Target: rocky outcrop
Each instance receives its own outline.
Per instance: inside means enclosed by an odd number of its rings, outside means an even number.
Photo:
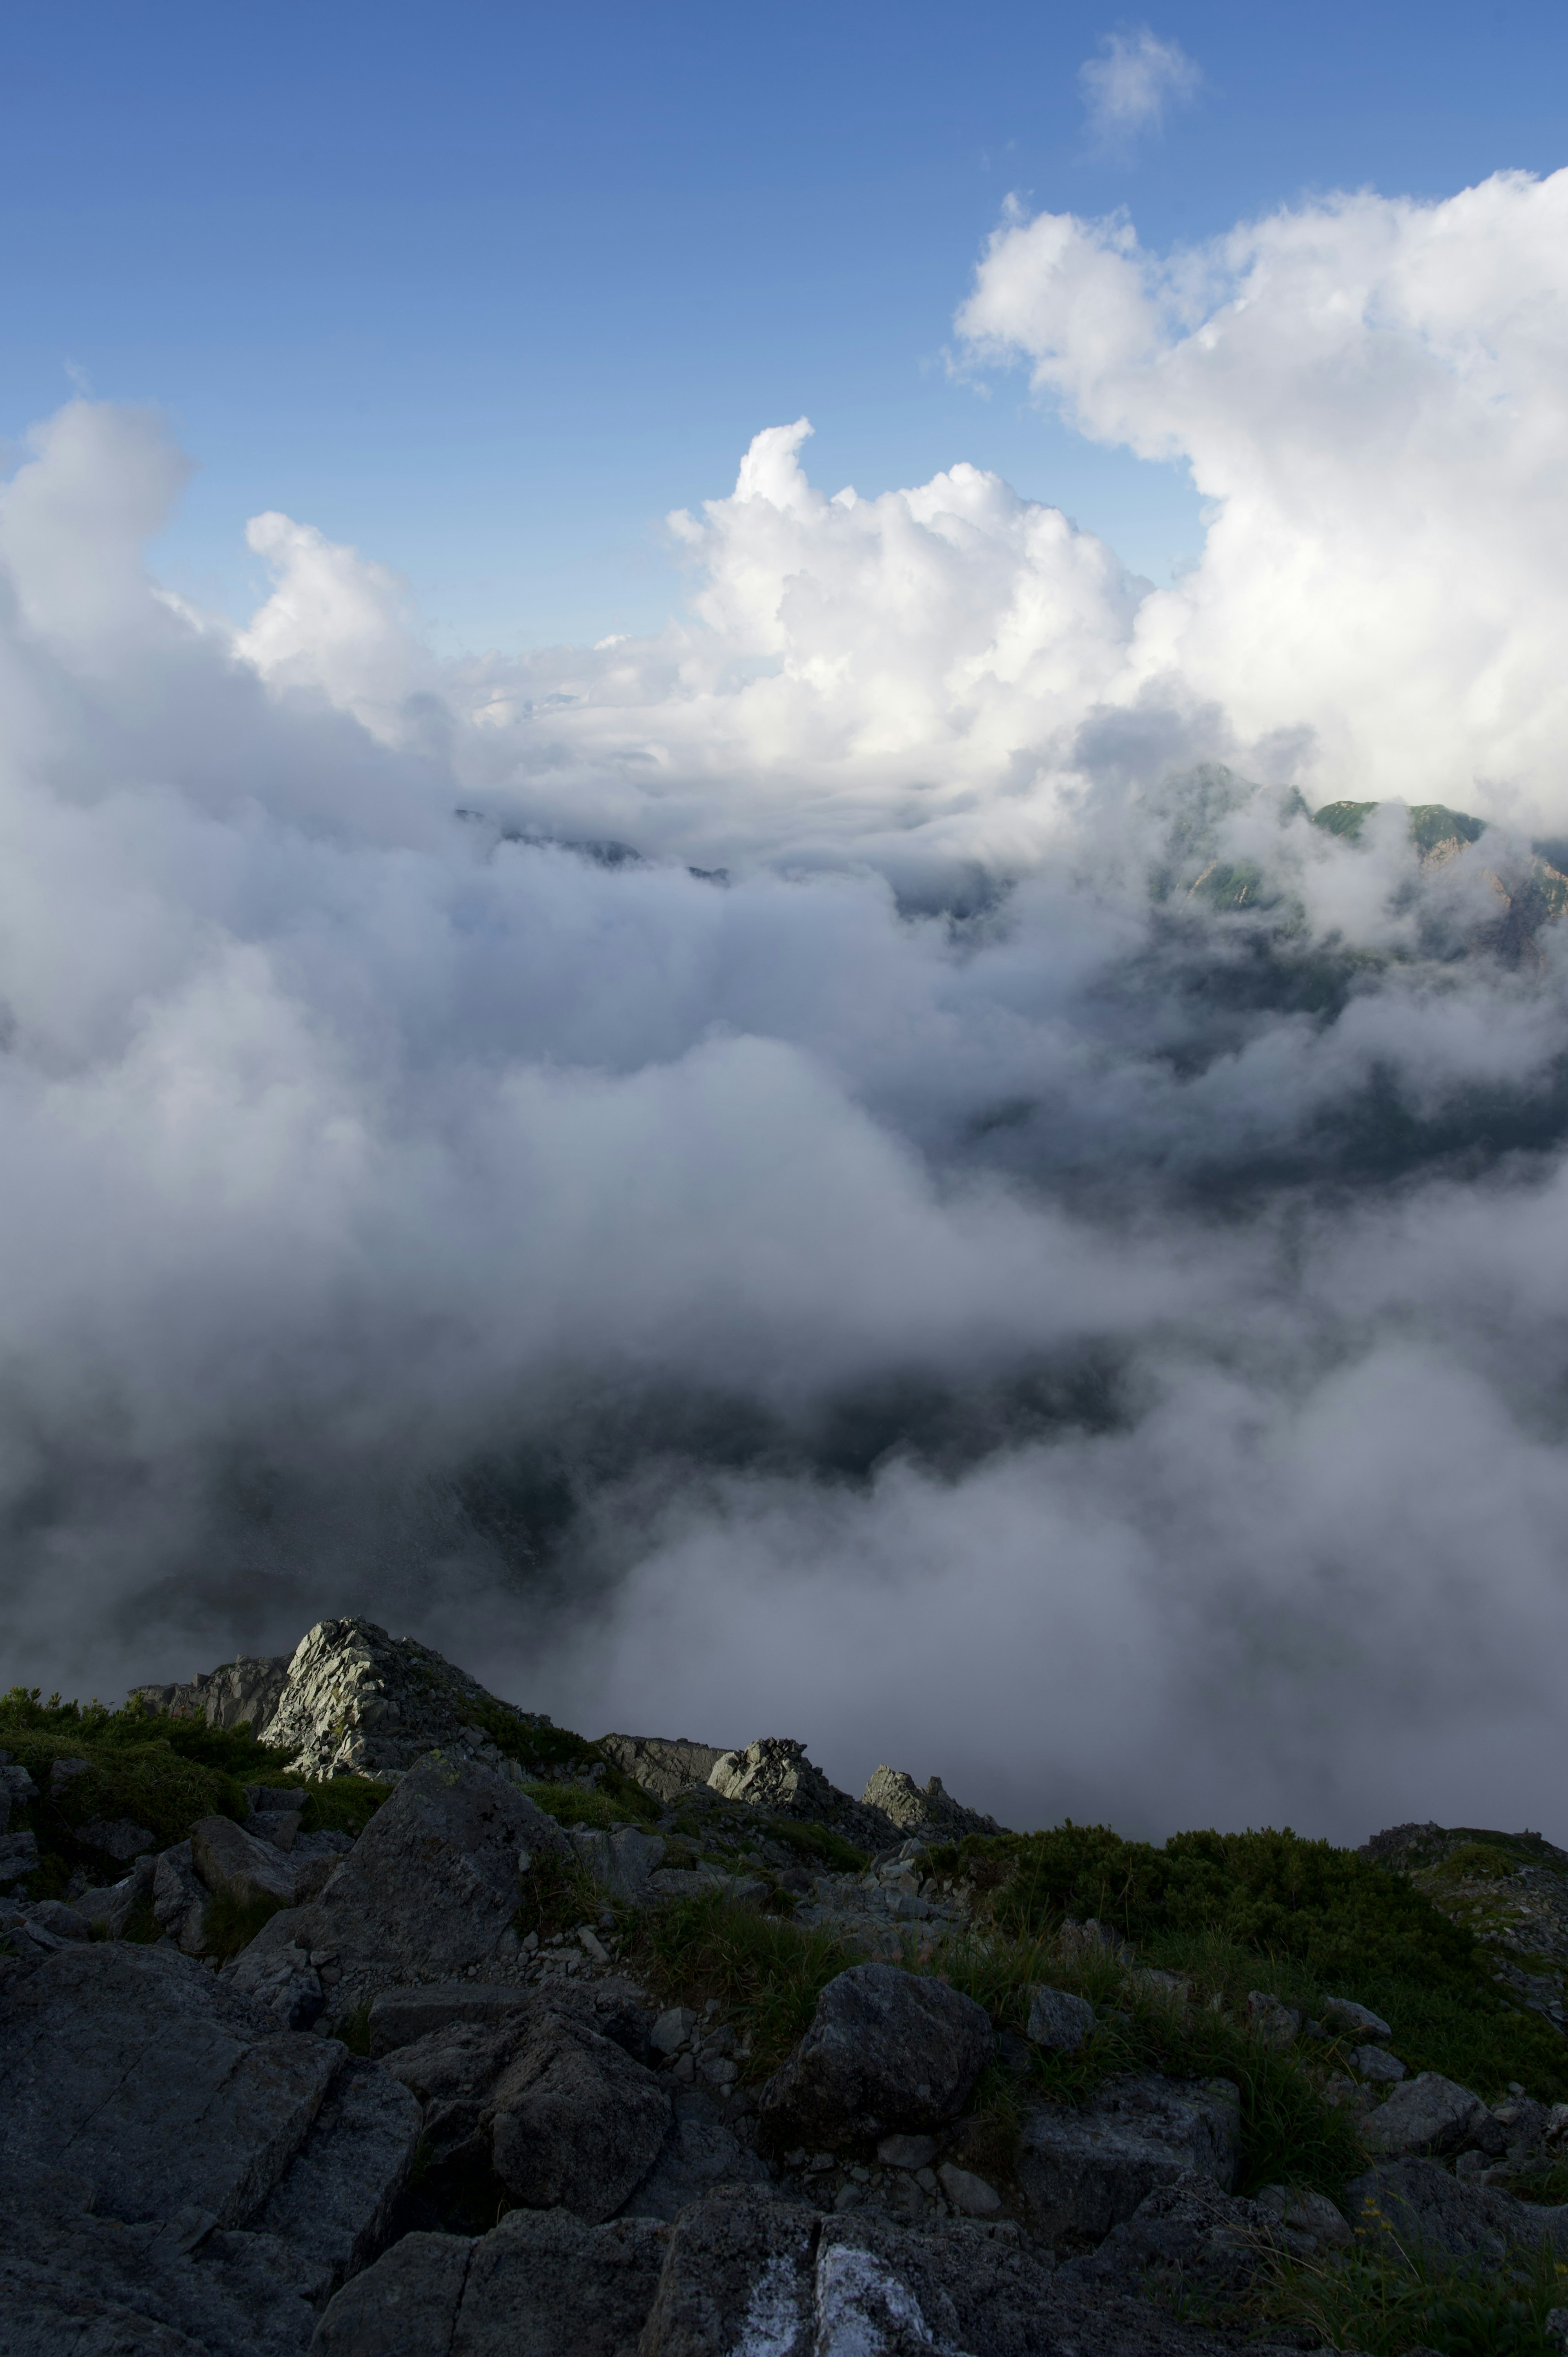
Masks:
[[[1228,2194],[1234,2182],[1240,2154],[1240,2101],[1234,2084],[1221,2079],[1188,2085],[1148,2074],[1109,2083],[1079,2108],[1037,2104],[1025,2115],[1016,2174],[1036,2230],[1053,2241],[1067,2234],[1101,2239],[1152,2195],[1188,2177],[1204,2178]]]
[[[775,1814],[822,1824],[860,1847],[875,1853],[900,1841],[899,1830],[884,1812],[855,1802],[833,1785],[807,1757],[804,1745],[790,1738],[761,1738],[742,1749],[720,1755],[709,1773],[708,1785],[721,1796]]]
[[[884,1815],[904,1834],[918,1834],[929,1841],[958,1840],[969,1835],[994,1835],[1004,1831],[994,1819],[961,1805],[945,1792],[940,1779],[933,1775],[922,1788],[906,1772],[880,1765],[872,1774],[862,1795],[862,1804]]]
[[[691,1792],[707,1787],[712,1770],[721,1758],[728,1756],[723,1749],[682,1738],[665,1738],[612,1734],[599,1738],[597,1749],[654,1798],[668,1806]]]
[[[200,1719],[211,1726],[228,1729],[248,1722],[255,1740],[272,1740],[268,1731],[281,1699],[289,1668],[289,1656],[242,1657],[184,1683],[131,1688],[128,1699],[163,1715]]]
[[[131,1698],[157,1712],[200,1718],[225,1728],[248,1719],[256,1738],[290,1755],[290,1772],[314,1780],[345,1771],[393,1779],[432,1749],[455,1749],[494,1759],[526,1751],[528,1734],[550,1727],[549,1718],[504,1703],[437,1652],[413,1640],[395,1638],[366,1619],[318,1622],[289,1657],[237,1661],[181,1684],[134,1688]]]
[[[832,2148],[846,2143],[872,2141],[894,2132],[919,2132],[945,2125],[961,2113],[994,2041],[984,2009],[942,1982],[872,1962],[841,1973],[823,1989],[811,2027],[783,2067],[766,2083],[759,2099],[759,2131],[772,2150],[798,2145]]]
[[[252,1946],[257,1955],[292,1947],[329,1962],[334,1973],[333,2014],[344,2011],[376,1988],[411,1980],[452,1978],[518,1951],[514,1923],[524,1878],[546,1850],[570,1860],[572,1846],[558,1826],[508,1779],[488,1768],[434,1760],[406,1774],[313,1902],[274,1914]]]
[[[246,2000],[175,1951],[71,1943],[0,1989],[0,2113],[5,2134],[0,2201],[0,2287],[13,2328],[23,2311],[38,2319],[27,2347],[204,2351],[220,2357],[304,2352],[320,2300],[374,2252],[413,2158],[418,2106],[395,2080],[333,2041],[279,2031]]]

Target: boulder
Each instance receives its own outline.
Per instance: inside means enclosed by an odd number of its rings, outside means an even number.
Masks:
[[[187,1956],[204,1953],[206,1913],[210,1894],[193,1868],[191,1843],[188,1840],[161,1852],[156,1858],[151,1896],[155,1918]]]
[[[636,2219],[591,2227],[564,2212],[515,2211],[478,2241],[428,2233],[409,2234],[331,2300],[316,2332],[311,2357],[446,2357],[449,2350],[469,2357],[631,2357],[656,2292],[665,2255],[667,2230],[653,2220]]]
[[[356,1987],[456,1977],[495,1958],[509,1936],[521,1895],[521,1853],[532,1860],[547,1850],[571,1857],[565,1835],[510,1781],[485,1766],[429,1761],[404,1776],[312,1903],[276,1914],[256,1937],[263,1948],[295,1946],[332,1956]]]
[[[302,2029],[309,2028],[324,2009],[323,1984],[306,1950],[292,1944],[277,1949],[257,1951],[253,1943],[223,1968],[222,1977],[236,1992],[252,1999],[279,2029]]]
[[[0,1889],[15,1884],[35,1870],[39,1860],[36,1836],[29,1829],[18,1832],[0,1835]]]
[[[671,2098],[658,2078],[613,2040],[561,2014],[551,2012],[533,2023],[489,2093],[490,2139],[494,2172],[521,2203],[535,2208],[563,2207],[596,2224],[614,2215],[655,2165],[671,2122]]]
[[[1404,2246],[1430,2255],[1495,2264],[1510,2246],[1551,2243],[1568,2250],[1568,2207],[1525,2203],[1487,2186],[1461,2182],[1431,2158],[1405,2158],[1379,2162],[1347,2187],[1347,2206],[1352,2223],[1370,2235],[1387,2230]]]
[[[961,2114],[994,2042],[984,2009],[941,1981],[872,1962],[840,1973],[821,1993],[813,2023],[785,2064],[768,2083],[759,2100],[759,2133],[772,2150],[802,2144],[816,2149],[876,2139],[893,2131],[918,2132],[941,2126]]]
[[[1204,2178],[1188,2176],[1146,2197],[1129,2218],[1115,2225],[1095,2251],[1070,2260],[1059,2270],[1059,2283],[1178,2298],[1183,2295],[1229,2302],[1243,2298],[1278,2255],[1308,2256],[1317,2244],[1284,2227],[1275,2213],[1260,2203],[1235,2199]]]
[[[650,1878],[661,1866],[666,1846],[662,1838],[623,1825],[613,1832],[587,1827],[572,1828],[568,1836],[578,1865],[611,1896],[634,1904],[646,1902]]]
[[[1067,2052],[1077,2050],[1093,2032],[1096,2024],[1093,2007],[1086,1999],[1074,1994],[1042,1986],[1032,1990],[1026,2034],[1033,2042],[1050,2051]]]
[[[1362,2121],[1362,2142],[1375,2157],[1391,2158],[1420,2155],[1452,2155],[1470,2148],[1498,2156],[1507,2151],[1507,2131],[1473,2092],[1434,2072],[1425,2072],[1395,2086],[1381,2105]]]
[[[1275,1995],[1253,1990],[1246,1998],[1249,2027],[1269,2046],[1283,2048],[1291,2045],[1301,2031],[1302,2017],[1298,2011],[1284,2005]]]
[[[1278,2184],[1262,2187],[1253,2198],[1258,2205],[1266,2210],[1285,2227],[1324,2248],[1347,2248],[1354,2243],[1354,2232],[1343,2213],[1326,2195]]]
[[[676,2115],[651,2169],[623,2205],[619,2215],[674,2221],[691,2203],[727,2189],[768,2187],[769,2180],[766,2165],[714,2115],[710,2099],[697,2094],[676,2098]]]
[[[189,1837],[191,1862],[196,1873],[209,1892],[228,1896],[245,1908],[268,1902],[285,1907],[294,1901],[295,1879],[293,1868],[276,1848],[247,1833],[229,1817],[212,1814],[199,1821],[192,1828]]]
[[[70,1942],[87,1942],[92,1938],[92,1924],[77,1908],[59,1900],[43,1900],[33,1905],[29,1911],[27,1927],[29,1932],[43,1931],[57,1939]]]
[[[342,2283],[374,2257],[386,2237],[394,2204],[407,2179],[420,2137],[419,2104],[406,2087],[372,2062],[351,2056],[343,2061],[294,2160],[269,2196],[256,2221],[261,2230],[281,2236],[292,2250],[328,2271],[333,2285]]]
[[[114,1940],[124,1935],[136,1909],[149,1902],[153,1895],[157,1864],[156,1856],[145,1853],[136,1862],[131,1873],[117,1883],[82,1892],[73,1903],[92,1926]]]
[[[723,1749],[680,1738],[640,1738],[614,1734],[600,1738],[597,1749],[611,1761],[661,1803],[669,1806],[692,1791],[705,1788],[714,1766],[725,1754]]]
[[[1022,2130],[1016,2175],[1035,2230],[1050,2238],[1071,2234],[1099,2239],[1133,2213],[1150,2195],[1192,2175],[1230,2192],[1239,2162],[1240,2140],[1240,2096],[1229,2081],[1182,2083],[1150,2074],[1109,2083],[1080,2108],[1038,2104],[1026,2114]]]
[[[960,1840],[968,1835],[996,1835],[1004,1830],[994,1819],[958,1803],[945,1791],[940,1778],[932,1776],[922,1789],[908,1773],[883,1765],[874,1770],[862,1793],[862,1805],[884,1815],[905,1834],[918,1834],[935,1840]]]
[[[220,2226],[248,2225],[299,2147],[345,2055],[341,2046],[314,2038],[280,2032],[209,1974],[175,1953],[114,1943],[65,1946],[0,2002],[0,2115],[6,2120],[6,2158],[69,2170],[88,2183],[102,2212],[133,2222],[194,2209]]]
[[[1406,2064],[1380,2046],[1369,2044],[1353,2049],[1348,2058],[1351,2067],[1360,2079],[1371,2083],[1395,2084],[1408,2076]]]
[[[1323,2026],[1337,2036],[1354,2040],[1359,2043],[1389,2043],[1393,2034],[1391,2026],[1369,2009],[1353,2001],[1341,1998],[1330,1998],[1323,2005],[1321,2018]]]

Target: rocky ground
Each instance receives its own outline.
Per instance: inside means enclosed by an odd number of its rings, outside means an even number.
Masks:
[[[60,1711],[14,1696],[0,1775],[0,2293],[5,2350],[32,2357],[274,2357],[313,2350],[375,2357],[1206,2357],[1248,2346],[1548,2350],[1554,2255],[1568,2248],[1554,1996],[1495,1995],[1498,2057],[1543,2055],[1538,2085],[1471,2086],[1430,2066],[1357,1989],[1323,1994],[1300,1969],[1244,1986],[1277,1938],[1265,1910],[1245,1945],[1235,1890],[1170,1968],[1045,1889],[1060,1858],[886,1767],[858,1800],[836,1792],[793,1741],[730,1748],[620,1734],[592,1743],[500,1703],[435,1654],[359,1621],[322,1624],[287,1662],[236,1663],[187,1685],[144,1690],[146,1720]],[[1545,1979],[1555,1971],[1559,1854],[1537,1840],[1415,1828],[1377,1837],[1365,1862],[1326,1851],[1314,1869],[1448,1941],[1442,1969]],[[1389,2336],[1389,2271],[1412,2263],[1503,2287],[1513,2338],[1455,2340],[1430,2302]],[[1294,1915],[1303,1921],[1302,1858],[1284,1849]],[[242,1785],[213,1761],[271,1761]]]

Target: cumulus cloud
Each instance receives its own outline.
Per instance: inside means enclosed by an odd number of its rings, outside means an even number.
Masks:
[[[1122,142],[1160,126],[1167,105],[1180,104],[1194,96],[1201,85],[1200,70],[1175,39],[1160,39],[1147,26],[1107,35],[1099,56],[1084,62],[1078,77],[1090,128],[1107,142]]]
[[[963,323],[977,354],[1024,360],[1085,431],[1189,462],[1214,507],[1203,564],[1172,591],[1130,577],[1106,545],[969,465],[873,500],[811,482],[804,419],[758,435],[730,492],[671,521],[691,570],[688,611],[656,638],[447,662],[432,654],[396,575],[283,516],[251,527],[273,587],[241,630],[167,598],[143,559],[184,471],[155,418],[78,401],[40,429],[0,501],[0,1639],[12,1676],[104,1691],[288,1643],[322,1613],[368,1609],[576,1725],[803,1738],[844,1782],[887,1758],[1017,1822],[1105,1813],[1132,1829],[1283,1818],[1349,1837],[1399,1816],[1539,1822],[1555,1768],[1563,1576],[1568,932],[1534,838],[1563,831],[1560,583],[1545,553],[1562,519],[1554,183],[1509,178],[1434,207],[1346,199],[1247,227],[1197,254],[1149,256],[1125,227],[1010,217],[985,255]],[[1309,812],[1343,796],[1383,804],[1341,837]],[[1415,831],[1399,798],[1478,813],[1478,841],[1437,816]]]

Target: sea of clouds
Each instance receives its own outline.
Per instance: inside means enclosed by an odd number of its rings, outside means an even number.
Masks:
[[[1129,1831],[1281,1821],[1347,1839],[1409,1816],[1555,1831],[1568,1625],[1568,925],[1523,925],[1533,842],[1568,835],[1568,177],[1503,176],[1439,204],[1340,196],[1281,212],[1194,251],[1149,254],[1125,222],[1007,215],[958,315],[955,367],[1018,366],[1090,436],[1187,464],[1210,507],[1203,561],[1168,589],[1129,576],[1110,547],[969,465],[875,500],[811,483],[804,420],[757,434],[731,494],[670,521],[690,566],[690,612],[655,639],[446,662],[430,653],[395,574],[277,513],[248,527],[274,587],[242,629],[160,590],[144,561],[186,468],[156,417],[79,400],[40,426],[0,496],[0,1660],[6,1676],[85,1694],[286,1647],[317,1617],[362,1610],[585,1731],[799,1735],[843,1783],[888,1760],[1018,1824],[1106,1815]],[[1490,822],[1476,848],[1423,867],[1398,803],[1445,802]],[[1355,844],[1312,827],[1305,812],[1344,797],[1382,803]]]

